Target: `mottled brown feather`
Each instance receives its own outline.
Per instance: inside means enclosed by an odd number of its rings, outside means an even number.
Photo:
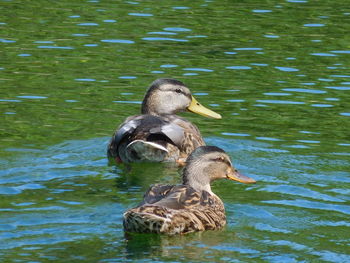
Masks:
[[[156,185],[151,187],[145,195],[142,203],[138,206],[127,211],[124,215],[124,227],[126,231],[148,233],[163,233],[171,235],[176,234],[183,234],[198,231],[219,229],[226,224],[225,210],[222,202],[215,194],[211,194],[206,191],[195,191],[192,187],[184,185],[171,186],[169,185]]]

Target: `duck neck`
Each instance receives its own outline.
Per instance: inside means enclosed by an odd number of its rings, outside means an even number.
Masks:
[[[149,97],[145,97],[145,98],[142,104],[141,111],[142,114],[147,114],[154,115],[158,116],[167,114],[167,109],[166,105],[162,104],[161,102],[154,98],[152,99]]]
[[[158,115],[154,109],[153,105],[150,104],[146,98],[145,99],[142,103],[141,112],[143,114]]]
[[[190,186],[196,190],[197,191],[206,191],[211,194],[214,194],[211,189],[209,176],[202,176],[205,172],[205,170],[196,165],[189,165],[185,167],[183,174],[183,184],[186,185]]]

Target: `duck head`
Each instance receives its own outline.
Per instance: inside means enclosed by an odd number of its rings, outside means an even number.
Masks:
[[[162,115],[169,114],[175,114],[182,111],[190,111],[199,114],[203,116],[217,119],[221,119],[221,115],[211,110],[206,108],[199,103],[191,94],[190,90],[180,81],[173,79],[158,79],[152,83],[145,95],[142,105],[142,114]]]
[[[205,190],[211,193],[210,183],[215,180],[220,179],[226,179],[233,180],[244,183],[255,183],[256,181],[249,177],[245,176],[238,172],[236,168],[233,166],[231,161],[229,157],[222,149],[215,146],[202,146],[195,149],[189,156],[186,161],[186,164],[183,173],[183,183],[190,186],[199,191]]]

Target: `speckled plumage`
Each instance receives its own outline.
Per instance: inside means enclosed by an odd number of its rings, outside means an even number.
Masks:
[[[253,179],[242,175],[233,167],[229,158],[223,150],[217,147],[211,146],[201,146],[191,153],[187,160],[185,168],[183,171],[183,185],[154,185],[145,193],[143,201],[136,207],[128,210],[124,214],[124,219],[123,223],[125,231],[129,232],[150,233],[158,233],[171,235],[178,234],[184,234],[197,231],[221,229],[226,223],[225,209],[223,203],[218,196],[211,191],[210,184],[213,180],[224,178],[235,180],[246,183],[255,183]]]
[[[195,191],[192,187],[184,185],[173,186],[165,185],[155,185],[146,193],[143,204],[135,208],[128,210],[124,215],[124,227],[126,231],[135,232],[144,232],[163,233],[171,235],[178,234],[184,234],[197,231],[220,229],[226,224],[226,219],[224,206],[222,202],[215,194],[211,194],[206,191]],[[162,196],[162,199],[158,201],[154,196]]]

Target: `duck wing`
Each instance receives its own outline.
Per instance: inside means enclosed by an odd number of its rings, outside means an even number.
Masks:
[[[154,185],[148,190],[144,196],[144,199],[140,206],[147,205],[159,206],[177,210],[182,209],[189,209],[200,205],[205,206],[213,203],[212,197],[209,193],[205,191],[199,192],[193,189],[192,187],[184,185]]]
[[[176,125],[182,128],[184,132],[183,135],[182,141],[180,146],[178,146],[180,150],[184,153],[189,154],[195,149],[200,146],[206,145],[197,126],[192,123],[189,121],[176,115],[167,115],[167,116],[163,118],[165,119],[170,123],[174,125]]]
[[[140,139],[140,136],[144,137],[148,140],[155,140],[157,135],[159,136],[164,135],[173,145],[180,145],[184,134],[183,128],[176,124],[164,120],[160,117],[151,115],[140,115],[130,119],[126,122],[123,123],[113,137],[114,143],[118,145],[123,139],[128,136],[132,136],[136,139]]]
[[[140,205],[125,212],[123,216],[124,218],[123,223],[125,231],[131,232],[156,233],[163,233],[171,235],[183,233],[184,234],[196,231],[211,230],[222,228],[226,223],[225,210],[222,201],[216,195],[212,195],[206,191],[199,192],[188,186],[184,185],[179,185],[175,186],[169,185],[153,185],[147,192],[144,197],[144,201]]]
[[[162,156],[163,154],[167,154],[167,150],[164,148],[168,142],[179,148],[184,138],[184,129],[177,124],[169,122],[161,117],[150,115],[131,116],[121,125],[110,141],[108,149],[108,155],[114,157],[119,155],[118,147],[122,144],[126,148],[136,140],[138,144],[132,145],[131,150],[134,150],[142,152],[149,152],[150,157],[146,157],[146,159],[150,158],[151,161],[152,157],[153,147],[156,155]],[[135,154],[139,157],[141,157],[145,154]],[[153,143],[160,144],[158,146]]]

